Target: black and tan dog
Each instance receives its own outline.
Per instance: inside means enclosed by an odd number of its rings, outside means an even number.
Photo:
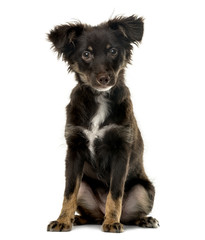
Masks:
[[[58,26],[48,34],[48,39],[52,42],[54,50],[68,63],[69,70],[75,73],[77,85],[72,91],[70,102],[67,107],[67,119],[65,131],[65,136],[68,148],[66,159],[66,183],[62,210],[58,219],[50,223],[47,228],[48,231],[70,231],[73,224],[102,223],[102,229],[106,232],[123,232],[123,224],[134,224],[138,226],[155,228],[159,226],[158,221],[151,217],[147,217],[153,206],[155,191],[144,170],[143,163],[143,141],[134,116],[129,91],[124,82],[124,69],[131,60],[132,44],[137,44],[141,41],[143,34],[143,19],[133,15],[129,17],[117,17],[109,21],[93,27],[79,23],[74,23]],[[75,215],[76,210],[80,215]]]

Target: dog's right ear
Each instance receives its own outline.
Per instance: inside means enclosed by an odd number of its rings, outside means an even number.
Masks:
[[[65,61],[69,57],[75,48],[75,44],[77,37],[79,37],[82,33],[84,29],[84,25],[80,23],[75,23],[77,24],[69,24],[56,26],[53,30],[52,29],[48,35],[47,33],[48,39],[48,40],[52,42],[53,45],[52,46],[55,52],[56,51],[58,53],[58,57],[61,57],[62,54]]]

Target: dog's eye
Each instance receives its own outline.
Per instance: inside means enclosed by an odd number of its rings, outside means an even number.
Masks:
[[[111,48],[110,50],[109,48],[109,53],[113,56],[117,56],[118,52],[119,51],[115,48]]]
[[[87,62],[91,61],[93,57],[93,55],[88,51],[84,51],[82,54],[82,59]]]

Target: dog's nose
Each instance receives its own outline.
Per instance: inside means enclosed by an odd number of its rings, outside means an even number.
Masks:
[[[97,77],[97,82],[101,85],[105,86],[108,85],[109,81],[110,83],[110,78],[108,74],[104,73],[103,74],[99,74]]]

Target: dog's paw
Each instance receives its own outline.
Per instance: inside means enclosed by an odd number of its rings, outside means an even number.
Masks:
[[[72,228],[72,224],[63,223],[56,221],[52,221],[47,227],[47,231],[54,232],[63,232],[70,231]]]
[[[136,225],[141,227],[148,228],[158,228],[160,226],[158,220],[152,217],[143,217],[136,221]]]
[[[74,223],[72,224],[77,225],[84,225],[90,223],[88,219],[84,217],[79,215],[75,215]]]
[[[123,232],[123,224],[117,222],[115,223],[110,223],[112,224],[107,223],[103,223],[102,228],[103,231],[106,232],[119,233]]]

